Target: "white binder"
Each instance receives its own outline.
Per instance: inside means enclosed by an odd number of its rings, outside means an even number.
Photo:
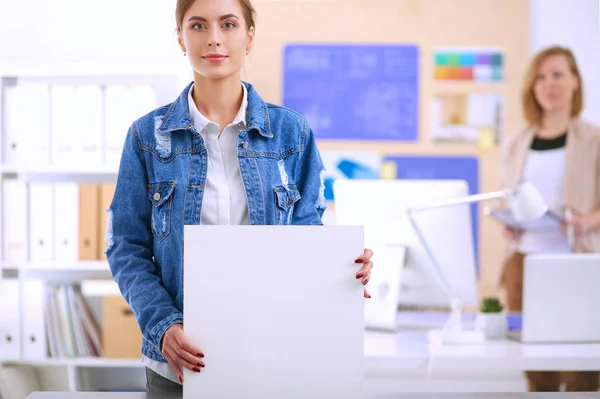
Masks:
[[[54,196],[54,186],[52,182],[29,182],[29,246],[30,254],[29,259],[32,261],[50,261],[54,260]]]
[[[76,85],[64,84],[55,84],[50,88],[51,98],[52,165],[73,166],[83,163],[88,166],[99,166],[101,162],[102,114],[102,92],[99,86],[91,84]]]
[[[4,116],[4,141],[3,145],[6,164],[19,167],[45,166],[49,164],[50,147],[49,124],[49,90],[47,85],[35,83],[21,83],[14,86],[5,87]],[[35,123],[31,118],[35,114]]]
[[[241,397],[270,399],[289,398],[328,398],[363,399],[364,286],[355,276],[362,266],[354,260],[363,253],[363,227],[311,226],[184,226],[184,329],[192,343],[204,350],[206,367],[199,373],[184,369],[183,397],[237,398]]]
[[[133,122],[156,108],[157,104],[156,95],[152,86],[142,84],[129,86],[129,85],[113,84],[106,87],[104,95],[105,123],[105,129],[104,133],[105,141],[105,164],[112,167],[118,167],[125,139],[128,131]]]
[[[21,350],[20,351],[21,339],[19,297],[20,287],[18,279],[0,279],[0,360],[20,360]]]
[[[19,262],[26,261],[28,257],[28,240],[27,223],[28,219],[27,198],[27,185],[24,181],[12,179],[3,180],[3,193],[2,197],[3,203],[3,218],[2,222],[4,228],[3,255],[5,262]]]
[[[47,344],[45,326],[45,285],[44,281],[36,279],[25,279],[22,286],[23,292],[23,310],[22,314],[23,320],[21,339],[22,349],[22,357],[26,360],[39,360],[47,357]]]
[[[75,262],[78,260],[79,244],[79,185],[75,182],[57,182],[54,186],[54,207],[55,211],[54,236],[54,247],[55,261],[61,263]]]
[[[77,116],[75,120],[75,133],[78,140],[77,156],[79,160],[87,165],[100,166],[102,162],[102,140],[103,118],[103,107],[102,90],[100,86],[90,84],[76,86],[76,98],[78,103],[77,112]]]

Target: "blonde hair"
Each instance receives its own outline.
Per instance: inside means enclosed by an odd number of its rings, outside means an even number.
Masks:
[[[580,72],[575,57],[570,49],[559,46],[553,46],[544,49],[536,54],[529,65],[525,80],[522,98],[522,103],[524,116],[527,122],[531,124],[539,124],[542,118],[543,110],[536,98],[534,92],[534,88],[537,78],[538,71],[541,64],[549,57],[558,55],[566,57],[571,71],[578,79],[579,85],[574,94],[572,101],[571,117],[578,117],[583,108],[583,84]]]
[[[246,23],[248,30],[255,28],[256,12],[251,0],[240,0],[243,12],[244,19]],[[177,0],[176,9],[176,19],[177,31],[180,31],[183,23],[183,19],[185,14],[196,0]]]

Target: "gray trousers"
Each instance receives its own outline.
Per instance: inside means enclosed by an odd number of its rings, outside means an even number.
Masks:
[[[147,367],[146,368],[146,385],[148,392],[153,395],[160,394],[160,395],[167,394],[171,394],[178,395],[176,397],[181,397],[183,390],[183,386],[163,377]]]

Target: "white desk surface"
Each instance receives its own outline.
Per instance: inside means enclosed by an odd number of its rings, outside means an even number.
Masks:
[[[428,370],[428,362],[431,358],[431,370],[433,374],[437,372],[453,372],[458,370],[462,373],[480,373],[488,371],[501,372],[518,372],[528,370],[561,370],[565,371],[600,370],[600,343],[584,344],[525,344],[512,340],[487,341],[480,345],[448,345],[437,347],[429,347],[425,330],[416,330],[397,333],[366,331],[364,336],[365,368],[365,376],[403,374]]]
[[[600,398],[600,394],[578,393],[394,393],[386,394],[365,394],[364,399],[472,399],[537,399],[552,398],[575,399],[579,398],[594,399]],[[27,399],[150,399],[157,398],[166,399],[182,399],[182,395],[153,395],[145,393],[89,393],[79,392],[75,393],[59,392],[35,392],[28,396]]]

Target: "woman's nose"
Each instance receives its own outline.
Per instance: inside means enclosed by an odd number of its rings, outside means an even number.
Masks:
[[[208,45],[211,47],[220,47],[221,43],[221,39],[218,30],[213,30],[210,36]]]

